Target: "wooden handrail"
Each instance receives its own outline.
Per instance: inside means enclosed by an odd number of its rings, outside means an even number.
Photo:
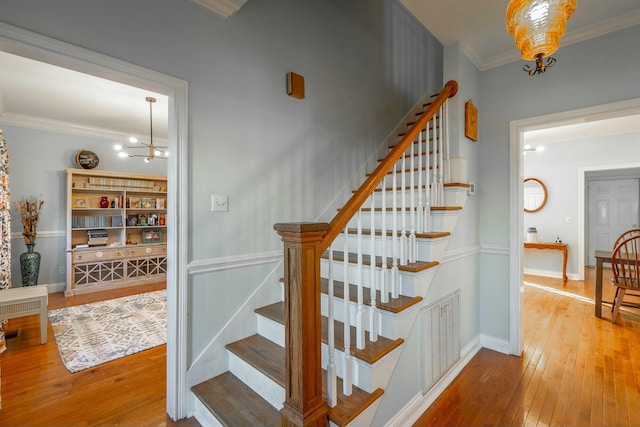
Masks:
[[[456,81],[452,80],[446,83],[443,89],[437,97],[424,112],[405,135],[399,141],[364,182],[329,224],[329,227],[322,241],[319,246],[320,253],[326,251],[334,240],[340,234],[367,199],[385,177],[388,172],[408,148],[420,131],[422,130],[448,98],[455,96],[458,89],[458,85]]]
[[[327,403],[322,393],[321,372],[321,302],[320,258],[340,232],[345,228],[348,223],[421,131],[434,116],[447,99],[455,95],[458,87],[456,81],[449,81],[435,100],[418,119],[407,133],[393,148],[330,223],[307,223],[275,224],[274,228],[282,238],[284,243],[285,325],[285,402],[281,411],[282,427],[323,427],[329,424]]]

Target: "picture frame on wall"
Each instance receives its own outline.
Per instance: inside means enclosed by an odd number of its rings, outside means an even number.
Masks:
[[[147,229],[142,231],[142,244],[158,243],[162,243],[163,241],[162,234],[162,230],[160,229],[155,228],[151,229]]]
[[[465,104],[465,136],[473,141],[477,142],[478,138],[478,133],[477,129],[478,123],[478,111],[476,105],[475,107],[470,99]]]

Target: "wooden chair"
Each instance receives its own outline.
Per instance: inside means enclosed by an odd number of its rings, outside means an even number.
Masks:
[[[640,235],[640,228],[633,228],[635,229],[631,229],[627,230],[619,235],[613,245],[613,250],[623,241],[631,237],[638,235]],[[619,288],[616,288],[615,298],[616,297],[618,296]],[[613,307],[612,305],[611,311],[613,311]]]
[[[640,281],[640,235],[636,235],[626,239],[619,243],[615,248],[612,254],[611,262],[613,277],[611,283],[617,287],[616,295],[613,306],[612,315],[612,322],[615,322],[625,295],[640,296]]]
[[[638,235],[640,235],[640,228],[634,228],[636,229],[631,229],[624,232],[617,237],[616,240],[613,245],[614,250],[621,242],[631,237]]]

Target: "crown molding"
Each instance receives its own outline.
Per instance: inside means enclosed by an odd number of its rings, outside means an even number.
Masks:
[[[130,136],[134,136],[142,141],[146,141],[150,135],[133,135],[106,129],[87,126],[75,123],[54,120],[33,116],[14,113],[0,113],[0,124],[65,134],[107,139],[126,142]],[[154,143],[158,141],[158,145],[168,145],[168,140],[165,138],[159,138],[154,136]]]
[[[640,9],[630,13],[609,19],[576,31],[567,32],[561,42],[561,46],[567,46],[587,40],[599,37],[604,35],[640,24]],[[461,44],[462,51],[476,66],[481,71],[485,71],[503,65],[517,61],[521,59],[517,48],[507,51],[488,57],[483,56],[481,51],[472,45],[467,45]]]
[[[229,17],[236,13],[246,2],[248,0],[191,0],[195,3],[203,7],[208,10],[217,14],[225,18]]]

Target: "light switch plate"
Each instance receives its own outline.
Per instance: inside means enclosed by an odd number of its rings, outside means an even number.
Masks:
[[[211,195],[211,212],[229,212],[229,197],[226,195]]]

